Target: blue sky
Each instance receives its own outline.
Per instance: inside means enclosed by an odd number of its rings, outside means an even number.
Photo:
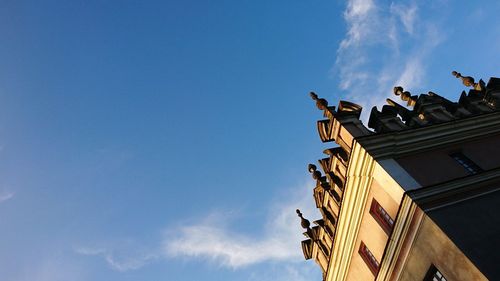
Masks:
[[[307,164],[322,157],[321,151],[329,146],[321,144],[315,129],[315,120],[322,118],[307,94],[311,89],[334,104],[342,98],[363,104],[365,112],[391,95],[392,86],[400,85],[415,94],[431,90],[456,101],[464,87],[449,73],[454,70],[482,79],[500,75],[500,4],[496,1],[377,1],[373,0],[325,1],[18,1],[0,1],[0,234],[0,279],[9,281],[110,280],[206,280],[297,281],[322,279],[318,267],[303,260],[300,247],[301,231],[294,209],[299,207],[310,220],[320,217],[312,205],[312,182],[306,170]]]

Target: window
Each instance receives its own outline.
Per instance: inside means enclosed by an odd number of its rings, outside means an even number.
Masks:
[[[450,156],[451,157],[462,166],[466,169],[469,174],[476,174],[482,171],[482,169],[470,159],[462,153],[460,152],[454,152],[456,153],[451,153]]]
[[[426,275],[423,281],[447,281],[447,280],[439,270],[433,265],[432,264]]]
[[[372,202],[370,209],[370,213],[379,224],[385,232],[389,235],[393,227],[394,223],[394,221],[389,215],[375,199],[373,199]]]
[[[359,249],[359,253],[362,258],[365,262],[371,271],[376,276],[379,270],[379,263],[374,256],[362,241]]]

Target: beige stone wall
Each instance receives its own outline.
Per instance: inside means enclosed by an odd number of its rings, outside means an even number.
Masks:
[[[403,193],[402,189],[399,186],[377,163],[374,172],[374,178],[371,185],[369,195],[364,208],[364,212],[359,232],[357,238],[350,266],[348,271],[347,280],[351,281],[363,281],[374,280],[375,277],[359,254],[358,251],[362,240],[368,248],[380,263],[389,236],[386,233],[373,217],[370,213],[370,206],[374,197],[394,220],[397,214]]]
[[[428,216],[424,215],[421,224],[401,273],[399,280],[406,281],[418,281],[422,280],[433,263],[445,277],[449,281],[467,281],[472,280],[476,281],[487,280],[485,277],[441,230]]]

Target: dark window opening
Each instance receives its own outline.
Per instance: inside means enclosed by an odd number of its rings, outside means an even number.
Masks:
[[[394,221],[381,205],[374,199],[373,198],[372,203],[370,209],[370,213],[386,233],[389,235],[393,227],[394,223]]]
[[[469,174],[476,174],[483,171],[479,166],[461,152],[454,152],[456,153],[451,153],[450,156],[451,157],[463,167],[466,169]]]
[[[432,264],[423,280],[424,281],[447,281],[447,280],[441,272],[433,265]]]
[[[379,268],[379,263],[371,252],[366,246],[363,242],[361,242],[359,250],[360,255],[367,265],[372,273],[376,276],[378,274]]]

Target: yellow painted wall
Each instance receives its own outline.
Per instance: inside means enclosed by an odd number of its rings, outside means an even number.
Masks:
[[[376,163],[374,171],[374,177],[370,189],[369,195],[364,208],[364,212],[361,224],[347,276],[347,280],[352,281],[363,281],[374,280],[375,277],[359,254],[358,251],[362,240],[368,248],[380,263],[389,236],[386,233],[373,217],[370,213],[370,205],[374,197],[394,220],[398,211],[400,202],[403,195],[403,191],[399,185]]]

